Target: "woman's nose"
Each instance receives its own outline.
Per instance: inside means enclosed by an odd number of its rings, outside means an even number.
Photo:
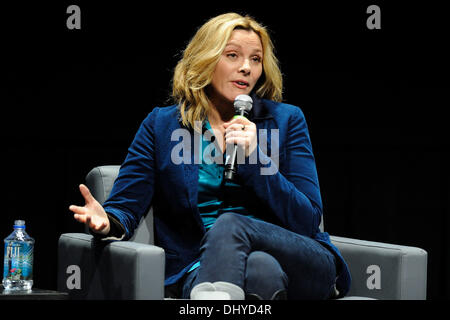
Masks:
[[[239,72],[241,72],[245,74],[245,75],[249,75],[251,71],[249,60],[250,59],[245,59],[242,65],[239,70]]]

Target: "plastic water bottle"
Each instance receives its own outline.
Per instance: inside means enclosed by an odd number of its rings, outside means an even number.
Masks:
[[[3,287],[7,290],[31,290],[33,283],[33,257],[34,239],[29,236],[25,231],[25,221],[21,220],[16,220],[14,223],[14,230],[4,241],[5,245],[4,256],[4,260]]]

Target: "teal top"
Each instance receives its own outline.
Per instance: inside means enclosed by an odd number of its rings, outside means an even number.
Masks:
[[[221,152],[219,148],[215,143],[215,138],[212,129],[208,120],[206,119],[203,125],[209,131],[200,136],[202,140],[201,149],[202,151],[200,155],[201,163],[199,167],[198,196],[198,208],[205,228],[209,229],[220,215],[226,212],[234,212],[239,214],[251,216],[247,210],[242,205],[243,196],[245,192],[240,185],[232,182],[224,181],[223,176],[225,168],[224,163],[225,154],[222,154],[222,164],[216,162],[220,161],[213,161],[216,156],[216,152]]]

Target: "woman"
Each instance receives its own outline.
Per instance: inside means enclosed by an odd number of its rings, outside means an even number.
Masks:
[[[173,80],[173,94],[176,104],[165,108],[155,108],[142,123],[130,148],[109,198],[102,207],[90,194],[83,184],[79,188],[86,201],[85,207],[71,206],[75,219],[88,225],[93,232],[104,239],[129,239],[140,220],[152,204],[154,210],[155,244],[164,248],[166,255],[166,292],[168,296],[196,299],[327,299],[345,295],[350,286],[350,276],[345,262],[336,247],[331,244],[328,234],[319,231],[322,209],[318,179],[306,122],[301,109],[282,103],[282,78],[269,36],[265,28],[249,17],[229,13],[212,18],[199,29],[187,47],[175,70]],[[245,162],[238,165],[235,181],[223,181],[224,166],[222,161],[206,161],[204,155],[209,153],[217,160],[224,159],[226,147],[235,144],[245,151]],[[174,161],[174,156],[179,140],[173,138],[173,133],[182,129],[190,133],[186,146],[198,145],[194,139],[202,138],[201,149],[183,151],[184,161]],[[251,95],[254,106],[247,117],[234,117],[233,101],[240,94]],[[267,148],[263,148],[261,137],[257,137],[260,131],[267,133]],[[261,172],[268,167],[277,168],[269,174]],[[211,139],[214,149],[206,152]],[[257,155],[256,163],[248,160]],[[200,163],[193,160],[200,155]]]

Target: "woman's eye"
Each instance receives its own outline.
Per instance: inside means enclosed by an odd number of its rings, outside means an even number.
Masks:
[[[261,57],[257,56],[254,56],[253,59],[254,62],[261,62],[262,58],[261,60]]]
[[[228,52],[227,57],[234,58],[238,57],[237,56],[237,54],[235,53],[229,53]]]

